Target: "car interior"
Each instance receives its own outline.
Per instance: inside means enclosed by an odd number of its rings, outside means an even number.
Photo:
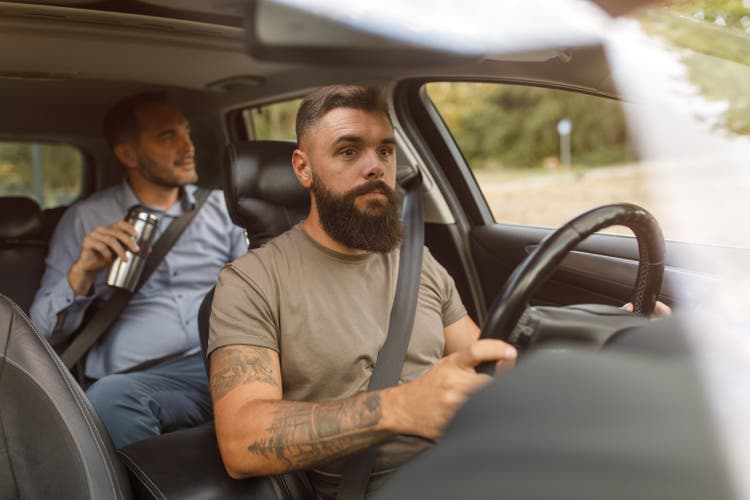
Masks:
[[[74,187],[75,194],[62,201],[40,200],[33,185],[24,192],[0,192],[0,478],[6,498],[308,498],[312,493],[303,473],[238,481],[228,478],[219,458],[212,424],[173,432],[116,451],[78,386],[26,315],[44,270],[47,248],[61,214],[75,201],[122,180],[122,172],[101,133],[100,123],[110,104],[127,95],[160,89],[190,118],[201,186],[223,188],[232,220],[246,231],[252,249],[297,223],[307,213],[309,200],[288,166],[295,137],[260,137],[252,118],[268,106],[301,98],[315,87],[342,82],[382,86],[386,94],[397,139],[398,181],[422,173],[426,246],[452,276],[470,315],[481,326],[492,316],[491,306],[519,266],[555,228],[496,221],[471,169],[425,89],[431,81],[495,82],[554,89],[617,100],[618,93],[605,52],[599,45],[565,45],[486,57],[446,54],[422,48],[377,52],[379,58],[363,61],[359,50],[263,45],[256,23],[274,14],[253,8],[265,2],[212,2],[199,6],[187,0],[111,0],[85,1],[0,2],[0,143],[60,145],[75,149],[80,168],[63,167],[56,175]],[[597,233],[582,241],[550,271],[528,302],[540,306],[599,304],[619,306],[632,300],[640,262],[639,243],[634,237]],[[707,284],[714,279],[695,254],[719,261],[747,250],[666,240],[659,299],[677,312],[698,302]],[[210,293],[199,317],[202,332],[207,331]],[[287,12],[279,29],[299,26],[299,20]],[[42,184],[51,171],[40,169]]]

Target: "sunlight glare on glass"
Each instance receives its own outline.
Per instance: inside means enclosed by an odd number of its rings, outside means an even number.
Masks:
[[[294,7],[375,34],[417,46],[467,54],[510,53],[537,48],[587,44],[599,38],[608,16],[588,0],[479,0],[472,2],[470,8],[464,3],[453,0],[383,0],[376,2],[369,0],[319,0],[313,3],[305,0],[278,0],[278,3]]]

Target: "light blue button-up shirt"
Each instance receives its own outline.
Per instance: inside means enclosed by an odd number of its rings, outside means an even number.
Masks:
[[[133,297],[103,339],[93,346],[87,358],[85,371],[88,376],[97,378],[132,367],[144,361],[182,352],[193,353],[200,349],[196,314],[206,293],[215,283],[221,267],[247,251],[243,230],[233,224],[228,214],[222,192],[217,190],[212,192],[198,213],[150,277]],[[105,301],[113,290],[105,284],[107,269],[100,273],[89,295],[76,297],[67,279],[68,270],[79,257],[83,238],[98,226],[107,226],[124,218],[129,207],[141,203],[126,181],[93,195],[71,206],[62,217],[53,236],[42,282],[30,310],[32,320],[43,335],[68,335],[80,326],[86,311],[92,303]],[[180,201],[162,214],[157,231],[157,238],[163,233],[171,220],[193,207],[195,186],[187,186],[181,193]],[[57,325],[57,315],[62,311],[62,320]]]

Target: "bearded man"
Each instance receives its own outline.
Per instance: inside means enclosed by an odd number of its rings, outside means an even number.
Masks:
[[[310,215],[297,226],[225,267],[220,274],[212,309],[209,345],[211,368],[210,380],[218,442],[226,469],[235,478],[308,470],[319,498],[333,498],[337,492],[344,458],[374,445],[381,445],[370,482],[371,492],[388,473],[431,444],[467,397],[491,379],[475,372],[474,367],[482,361],[495,361],[499,366],[512,364],[516,355],[514,348],[498,340],[477,340],[480,330],[467,314],[450,276],[425,248],[414,327],[398,386],[376,391],[366,391],[379,350],[385,341],[396,285],[402,234],[395,191],[396,178],[395,139],[386,104],[380,90],[356,86],[331,86],[316,90],[304,99],[297,114],[297,146],[291,162],[299,182],[311,193]]]

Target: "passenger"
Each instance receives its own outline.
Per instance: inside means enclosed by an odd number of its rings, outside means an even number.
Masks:
[[[298,180],[311,194],[311,210],[306,220],[257,250],[243,256],[221,270],[214,301],[210,328],[211,384],[217,435],[226,469],[233,478],[273,474],[313,468],[310,475],[319,497],[335,497],[343,464],[341,458],[381,443],[369,489],[376,489],[384,475],[429,446],[469,395],[491,380],[473,369],[481,361],[495,361],[500,368],[514,364],[516,349],[498,340],[478,340],[480,330],[467,314],[450,276],[425,249],[415,322],[399,386],[364,393],[388,328],[388,320],[395,290],[402,233],[395,194],[396,170],[394,133],[382,95],[375,89],[352,86],[331,86],[315,91],[304,99],[297,116],[297,148],[291,161]]]
[[[87,395],[118,447],[176,428],[198,424],[211,418],[211,402],[198,338],[197,313],[201,300],[214,283],[221,267],[246,251],[244,232],[230,221],[222,192],[213,190],[195,217],[150,277],[133,297],[109,330],[90,350],[85,360],[85,375],[97,381],[87,390]],[[53,236],[42,283],[31,308],[32,320],[44,336],[65,337],[80,328],[87,310],[107,300],[113,290],[105,284],[107,267],[127,250],[136,251],[133,226],[122,220],[130,206],[142,204],[162,212],[159,233],[164,231],[169,221],[194,207],[197,177],[194,146],[190,137],[190,126],[184,115],[168,102],[164,93],[146,93],[125,98],[111,108],[103,122],[104,133],[115,155],[125,169],[125,181],[75,204],[66,211]],[[142,371],[123,373],[151,360],[165,360]]]

